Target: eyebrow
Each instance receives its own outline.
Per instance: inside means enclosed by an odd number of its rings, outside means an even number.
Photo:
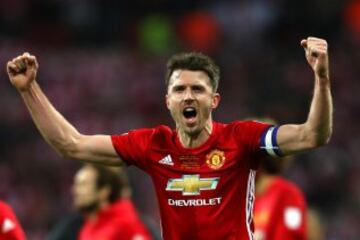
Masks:
[[[207,87],[203,84],[200,84],[197,83],[190,85],[190,88],[201,88],[205,89]],[[175,89],[184,88],[186,87],[186,84],[174,84],[171,88],[171,89]]]

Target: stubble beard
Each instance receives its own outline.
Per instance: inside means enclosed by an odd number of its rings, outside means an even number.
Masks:
[[[90,203],[85,205],[79,206],[74,207],[81,213],[86,214],[88,214],[94,212],[96,212],[99,208],[99,203],[96,201],[94,201]]]
[[[210,119],[211,113],[211,111],[206,111],[205,113],[202,111],[198,110],[198,114],[200,115],[201,114],[203,116],[198,116],[197,123],[192,127],[188,127],[183,121],[183,114],[180,112],[169,111],[175,123],[176,127],[176,129],[180,134],[185,135],[192,138],[195,138],[201,134],[203,130],[207,131],[207,119]]]

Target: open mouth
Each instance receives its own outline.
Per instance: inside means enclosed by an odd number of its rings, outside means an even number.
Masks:
[[[195,118],[197,114],[197,112],[195,108],[191,107],[186,107],[185,109],[184,107],[183,114],[186,119],[188,119]]]

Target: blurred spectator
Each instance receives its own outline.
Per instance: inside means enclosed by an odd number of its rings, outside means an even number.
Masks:
[[[93,165],[86,165],[77,172],[74,181],[73,190],[74,206],[77,211],[84,215],[84,220],[81,215],[75,215],[65,220],[56,227],[50,235],[49,239],[54,240],[69,240],[73,239],[86,240],[97,239],[102,238],[118,240],[132,240],[136,239],[143,240],[152,239],[149,232],[141,221],[130,199],[130,187],[124,171],[117,168],[111,169],[103,166]]]
[[[142,20],[139,26],[138,32],[139,36],[139,43],[141,48],[144,52],[148,52],[154,54],[162,55],[167,53],[176,46],[176,39],[174,35],[174,28],[172,23],[166,16],[162,15],[152,15],[148,16]]]
[[[195,11],[197,12],[192,12],[182,17],[179,21],[179,37],[183,42],[185,50],[186,49],[189,51],[198,51],[206,53],[213,53],[217,49],[220,39],[220,30],[215,18],[209,13],[204,11]]]
[[[349,0],[344,11],[344,16],[345,22],[352,35],[353,38],[359,43],[360,43],[360,1],[356,0],[351,0],[350,2]]]

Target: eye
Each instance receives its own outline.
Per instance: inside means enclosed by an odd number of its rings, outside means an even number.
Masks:
[[[177,92],[177,93],[181,92],[185,90],[185,87],[183,86],[174,86],[173,88],[173,92]]]
[[[192,87],[192,90],[195,92],[202,92],[206,89],[204,87],[199,85],[196,85]]]

